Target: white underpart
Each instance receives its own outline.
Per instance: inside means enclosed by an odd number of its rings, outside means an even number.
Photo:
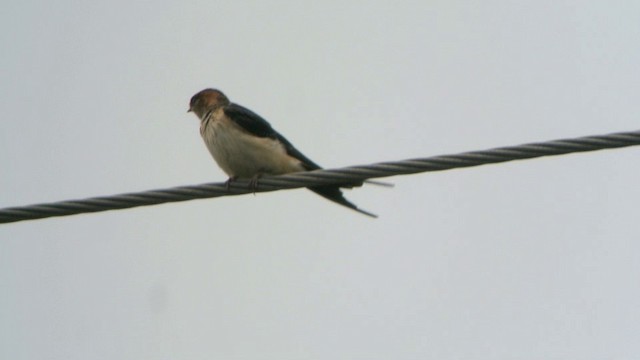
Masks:
[[[221,110],[214,112],[208,121],[203,121],[201,125],[201,134],[208,149],[217,163],[228,176],[235,176],[243,178],[249,178],[259,174],[268,174],[275,175],[301,171],[305,170],[300,161],[288,155],[283,145],[275,139],[257,137],[246,132],[237,125],[225,117]]]

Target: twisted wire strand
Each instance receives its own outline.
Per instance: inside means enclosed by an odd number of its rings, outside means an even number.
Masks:
[[[242,179],[232,182],[228,187],[226,183],[210,183],[100,197],[0,209],[0,223],[6,223],[44,218],[121,209],[165,203],[269,191],[333,184],[345,184],[361,182],[367,179],[468,167],[533,158],[640,145],[640,131],[627,132],[535,143],[448,155],[412,159],[401,161],[387,162],[334,169],[327,169],[276,176],[264,176],[255,188],[251,187],[249,179]]]

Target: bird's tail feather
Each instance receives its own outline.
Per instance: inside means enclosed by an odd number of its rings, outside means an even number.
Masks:
[[[386,182],[370,180],[365,180],[364,183],[374,185],[386,187],[394,187],[394,185],[395,184]]]
[[[344,188],[351,189],[355,187],[360,187],[366,184],[379,186],[391,188],[395,185],[392,183],[379,181],[371,180],[364,180],[363,182],[338,184],[339,188]]]
[[[377,218],[377,215],[358,208],[357,206],[346,199],[338,186],[318,186],[316,187],[310,187],[309,189],[319,195],[331,201],[349,208],[362,214],[369,216],[373,218]]]

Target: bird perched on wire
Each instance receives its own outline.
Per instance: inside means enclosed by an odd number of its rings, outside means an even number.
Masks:
[[[264,174],[275,175],[320,169],[321,167],[312,161],[293,146],[289,141],[271,127],[265,119],[248,109],[240,105],[232,103],[221,91],[214,89],[206,89],[197,93],[191,98],[189,112],[195,113],[201,121],[200,130],[201,135],[209,151],[219,166],[229,177],[228,184],[237,178],[252,178],[254,186],[260,176]],[[377,216],[359,208],[344,197],[339,185],[309,186],[310,190],[334,202],[371,217]],[[361,186],[363,182],[343,184],[343,187]]]

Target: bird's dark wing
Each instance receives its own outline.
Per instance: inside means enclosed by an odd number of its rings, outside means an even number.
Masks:
[[[255,136],[276,139],[282,143],[288,155],[299,160],[307,171],[321,169],[321,167],[303,154],[298,150],[283,136],[273,129],[269,123],[262,117],[250,110],[240,105],[234,104],[230,104],[224,107],[224,111],[227,117],[247,132]],[[361,213],[373,217],[377,216],[361,209],[347,200],[340,189],[340,187],[348,187],[361,186],[362,182],[344,184],[309,187],[310,190],[327,199]]]
[[[224,107],[224,112],[228,118],[238,125],[244,130],[253,135],[259,137],[277,138],[277,134],[276,132],[267,121],[257,114],[246,108],[240,105],[234,104],[233,103]]]
[[[232,103],[224,108],[224,111],[228,118],[252,135],[260,137],[266,137],[276,139],[283,144],[288,155],[301,161],[306,170],[314,170],[322,168],[298,150],[283,136],[273,129],[267,121],[259,115],[248,109],[240,105]]]

